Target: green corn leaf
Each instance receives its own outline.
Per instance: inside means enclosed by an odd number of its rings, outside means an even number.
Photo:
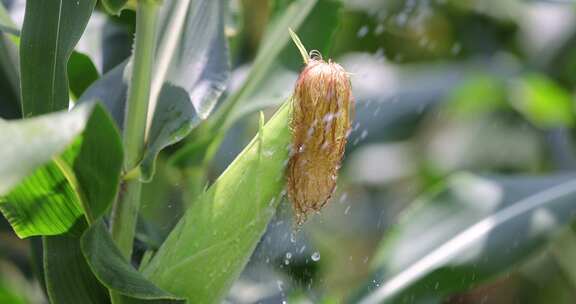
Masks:
[[[540,127],[545,128],[564,127],[573,126],[575,119],[573,98],[570,93],[545,75],[537,74],[532,74],[521,77],[510,85],[511,101],[513,106],[531,122]]]
[[[260,82],[256,89],[246,93],[243,99],[238,101],[233,110],[227,118],[226,125],[231,125],[245,116],[263,109],[280,105],[292,92],[294,83],[297,77],[297,72],[301,70],[303,62],[302,57],[302,50],[297,53],[298,48],[290,41],[285,48],[278,54],[276,62],[272,63],[272,67],[267,69],[265,77]],[[312,50],[319,50],[326,58],[330,55],[328,51],[333,43],[333,38],[338,28],[340,20],[339,15],[342,3],[337,1],[319,1],[310,11],[307,17],[301,25],[297,35],[301,40],[302,43],[307,45]],[[286,79],[292,76],[287,73],[294,73],[293,79]]]
[[[115,197],[118,185],[122,160],[122,152],[119,134],[105,110],[99,105],[87,104],[68,112],[60,112],[22,120],[6,121],[0,120],[0,141],[6,145],[0,151],[0,158],[4,160],[0,165],[0,210],[8,220],[19,237],[26,237],[34,235],[54,235],[66,232],[77,220],[84,213],[88,219],[96,219],[105,212]]]
[[[13,35],[19,35],[19,31],[10,18],[4,6],[0,2],[0,117],[7,118],[17,118],[21,117],[20,95],[19,70],[17,63],[18,61],[18,48],[14,41]]]
[[[149,182],[154,173],[154,164],[158,154],[164,148],[181,140],[203,119],[208,117],[226,86],[229,74],[228,51],[224,34],[224,21],[227,2],[223,0],[200,0],[196,1],[186,0],[164,0],[159,13],[156,56],[152,82],[152,100],[156,100],[153,94],[158,94],[157,102],[153,102],[150,108],[155,114],[150,116],[147,148],[143,156],[142,167],[142,181]],[[123,123],[127,86],[126,72],[127,62],[123,62],[94,83],[80,98],[80,102],[96,99],[103,101],[121,127]]]
[[[122,129],[125,112],[125,107],[127,95],[128,81],[128,75],[124,74],[127,63],[125,60],[124,62],[115,67],[103,75],[89,87],[84,92],[79,99],[78,103],[80,104],[92,101],[93,100],[101,100],[103,104],[114,119],[117,125]]]
[[[84,233],[81,244],[84,255],[93,272],[97,277],[106,287],[115,291],[127,297],[138,299],[142,302],[146,302],[146,300],[164,300],[164,303],[179,303],[184,302],[176,297],[162,290],[149,281],[131,265],[127,261],[116,246],[102,220],[99,220]]]
[[[38,0],[27,2],[23,27],[21,36],[20,55],[21,83],[22,107],[23,116],[27,117],[67,109],[69,102],[69,91],[68,86],[67,63],[77,42],[80,38],[92,13],[96,0],[81,0],[77,1],[59,0]]]
[[[0,96],[0,116],[7,118],[18,118],[22,117],[20,112],[21,108],[20,97],[20,77],[19,66],[14,64],[19,62],[19,56],[18,49],[20,42],[20,31],[11,19],[6,10],[0,2],[0,32],[4,31],[5,35],[0,33],[0,66],[1,70],[0,75]],[[77,51],[73,51],[68,62],[67,69],[69,80],[70,91],[73,99],[77,99],[85,91],[88,86],[99,78],[98,72],[90,57]],[[10,26],[10,31],[5,28]]]
[[[179,166],[190,166],[197,160],[203,160],[206,154],[210,154],[214,147],[210,143],[217,142],[222,139],[222,135],[231,125],[238,116],[233,114],[237,105],[245,103],[256,91],[261,89],[261,85],[265,80],[281,52],[291,39],[287,28],[298,29],[315,6],[318,0],[299,0],[293,2],[283,13],[272,21],[267,30],[248,76],[240,89],[232,94],[224,101],[222,106],[209,121],[197,128],[193,134],[192,139],[171,158],[171,162]]]
[[[69,78],[70,93],[72,94],[72,99],[78,99],[82,95],[89,86],[99,78],[99,74],[95,66],[90,57],[85,54],[78,52],[74,51],[71,56],[67,66],[67,70]]]
[[[441,300],[448,295],[467,290],[487,280],[508,272],[526,258],[540,250],[569,225],[576,211],[576,180],[574,176],[558,175],[554,176],[482,177],[469,174],[457,174],[446,180],[446,184],[427,195],[401,216],[400,221],[383,241],[374,261],[375,273],[367,287],[352,303],[400,303],[414,299]]]
[[[158,89],[158,99],[152,99],[157,104],[152,121],[148,140],[149,144],[142,163],[142,180],[149,183],[154,173],[155,161],[159,152],[164,148],[181,140],[201,121],[210,115],[226,86],[229,77],[228,48],[224,31],[224,26],[227,2],[223,0],[203,0],[197,1],[179,0],[165,2],[160,13],[157,58],[152,84],[152,94]],[[185,2],[189,2],[186,14],[180,14],[180,10],[185,9]],[[170,45],[171,37],[178,37],[177,44]],[[180,24],[173,20],[181,20]],[[203,63],[200,67],[199,62]]]
[[[80,247],[80,238],[82,231],[86,229],[86,223],[83,218],[79,218],[70,231],[62,235],[54,236],[47,236],[43,237],[44,269],[47,293],[51,303],[66,304],[76,304],[80,303],[93,304],[105,304],[110,302],[107,290],[97,280],[86,262]]]
[[[206,192],[201,195],[190,207],[147,266],[143,270],[145,276],[162,288],[176,295],[184,297],[191,303],[218,303],[241,272],[258,242],[282,197],[281,192],[284,186],[284,167],[288,158],[288,146],[291,138],[288,126],[290,105],[288,101],[267,124],[262,128],[253,140]]]
[[[18,68],[15,62],[18,62],[18,52],[17,47],[6,34],[0,33],[0,117],[10,119],[21,118],[20,92],[19,75]]]

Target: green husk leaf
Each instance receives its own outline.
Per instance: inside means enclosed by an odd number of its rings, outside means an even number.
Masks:
[[[191,303],[218,303],[240,273],[265,230],[282,196],[281,192],[284,187],[284,168],[288,158],[288,146],[291,138],[288,123],[291,103],[287,102],[259,132],[253,140],[206,192],[199,197],[186,212],[151,261],[143,270],[144,274],[159,286],[176,295],[184,297]]]

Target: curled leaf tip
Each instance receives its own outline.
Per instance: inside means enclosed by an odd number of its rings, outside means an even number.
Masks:
[[[323,60],[323,58],[321,52],[317,50],[311,50],[309,54],[309,58],[313,60]]]

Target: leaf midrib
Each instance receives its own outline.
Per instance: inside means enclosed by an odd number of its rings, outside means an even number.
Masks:
[[[50,100],[50,108],[54,110],[54,107],[56,96],[55,88],[56,78],[57,61],[59,53],[59,45],[60,35],[61,21],[63,4],[63,0],[59,0],[59,9],[57,21],[56,37],[55,42],[54,58],[52,63],[51,88],[51,93],[52,97]]]

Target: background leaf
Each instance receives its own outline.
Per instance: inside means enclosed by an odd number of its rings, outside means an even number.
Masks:
[[[194,303],[218,303],[222,298],[243,269],[274,213],[277,205],[283,197],[280,193],[284,186],[284,167],[288,157],[287,147],[290,140],[288,121],[291,103],[286,103],[266,125],[212,186],[191,205],[148,265],[143,270],[144,274],[159,286]]]
[[[511,102],[517,109],[521,113],[529,120],[536,125],[544,128],[570,126],[574,124],[574,117],[575,109],[573,97],[566,91],[552,80],[543,75],[535,74],[527,75],[517,80],[511,87]]]
[[[95,66],[90,57],[82,53],[74,51],[71,56],[67,66],[67,70],[70,81],[69,82],[70,91],[74,99],[78,99],[90,85],[94,82],[99,78],[99,74]]]
[[[227,124],[232,124],[248,114],[253,113],[265,108],[277,106],[286,100],[292,93],[294,84],[303,65],[302,57],[290,40],[287,44],[277,56],[278,57],[264,73],[267,75],[261,80],[257,90],[252,91],[250,95],[246,95],[244,99],[240,101],[228,118]],[[308,15],[301,25],[298,35],[306,46],[311,49],[320,50],[325,59],[331,58],[330,47],[333,43],[332,38],[339,26],[339,20],[338,15],[342,7],[342,2],[328,0],[330,1],[318,1],[318,3],[309,9]],[[288,26],[298,25],[297,20],[289,20],[293,23]],[[277,26],[286,26],[283,22],[279,22]],[[279,39],[277,37],[268,39]],[[306,10],[300,13],[305,14]]]
[[[92,101],[93,100],[101,100],[103,104],[114,119],[118,127],[123,128],[124,112],[127,95],[128,81],[127,76],[125,73],[125,68],[127,64],[127,60],[112,69],[106,73],[85,90],[79,99],[78,103],[80,104]]]
[[[19,32],[13,23],[3,5],[0,2],[0,117],[7,118],[21,118],[20,91],[18,57],[18,48],[10,35],[19,35]],[[13,30],[6,30],[7,27]]]
[[[80,38],[92,13],[96,0],[71,1],[61,0],[39,0],[27,2],[24,24],[22,31],[20,50],[20,60],[23,116],[27,117],[60,110],[67,109],[69,104],[67,65],[68,60],[76,44]]]
[[[167,73],[163,79],[159,73],[153,75],[153,81],[157,81],[162,84],[166,82],[173,86],[184,89],[189,94],[189,98],[200,118],[205,119],[211,112],[215,105],[218,98],[225,88],[229,75],[229,68],[228,49],[224,32],[224,20],[227,10],[226,1],[222,0],[209,1],[201,0],[191,2],[181,26],[175,25],[171,22],[178,13],[177,8],[179,1],[165,1],[160,12],[157,38],[158,52],[158,61],[165,60],[168,64]],[[174,31],[180,31],[177,42],[173,49],[164,49],[163,44]],[[165,67],[157,64],[155,72]]]
[[[109,13],[114,14],[119,14],[124,7],[125,7],[128,2],[128,0],[102,0],[101,2],[104,7]]]
[[[161,84],[161,90],[151,127],[149,141],[142,165],[142,180],[149,182],[154,172],[154,163],[159,151],[165,147],[183,139],[201,119],[205,119],[210,115],[226,86],[229,76],[229,66],[228,49],[224,32],[224,22],[227,0],[200,1],[191,1],[181,28],[172,22],[178,13],[178,6],[181,1],[167,1],[163,4],[159,19],[159,23],[157,63],[153,73],[153,83]],[[176,31],[181,31],[174,49],[163,48],[169,38]],[[161,69],[167,69],[166,75],[162,77]],[[193,107],[187,106],[184,102],[186,98]]]
[[[568,224],[576,210],[573,203],[576,198],[576,181],[571,176],[529,177],[480,177],[467,174],[458,174],[450,178],[442,188],[424,197],[402,216],[400,222],[384,240],[375,260],[378,271],[371,281],[368,293],[359,303],[394,303],[416,299],[441,300],[446,295],[467,289],[494,276],[509,271],[522,260],[545,246],[547,241]]]
[[[7,118],[21,118],[20,109],[20,82],[19,59],[18,46],[20,42],[20,31],[13,22],[3,6],[0,6],[0,23],[9,25],[15,29],[5,33],[0,40],[0,66],[2,69],[0,76],[0,87],[2,88],[0,97],[6,101],[0,104],[0,115],[7,112],[11,114],[3,114]],[[91,59],[86,55],[76,51],[72,51],[67,67],[70,91],[73,99],[77,99],[91,83],[95,81],[99,76],[98,72]],[[9,109],[2,110],[3,107],[9,107]]]
[[[0,31],[3,32],[12,34],[18,36],[20,33],[20,31],[16,26],[10,17],[8,12],[5,7],[4,4],[0,3]]]

